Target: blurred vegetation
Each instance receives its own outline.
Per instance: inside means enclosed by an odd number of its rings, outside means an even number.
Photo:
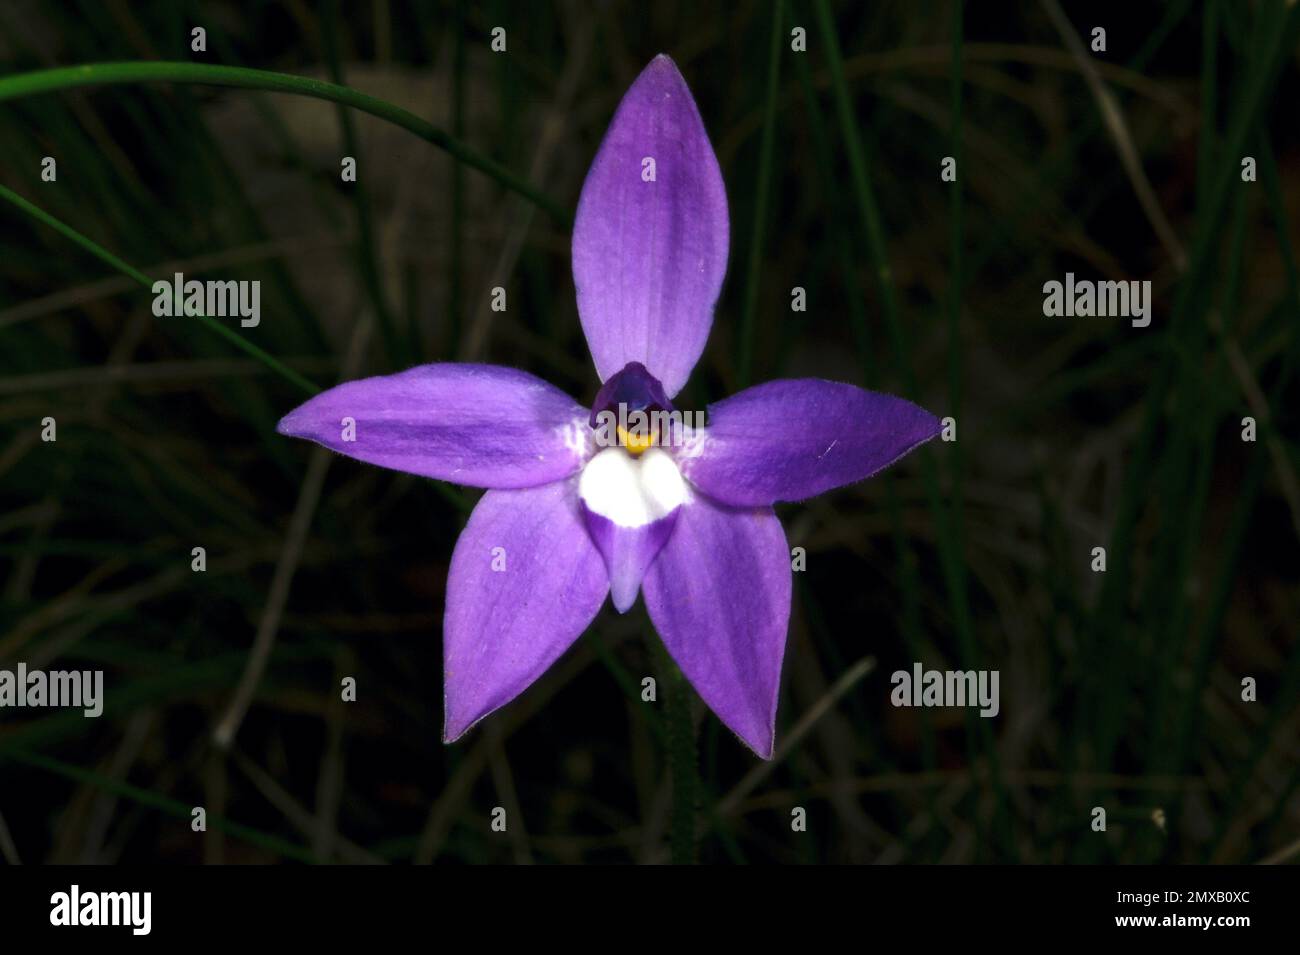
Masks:
[[[482,156],[569,211],[620,94],[656,52],[672,54],[693,88],[729,186],[732,262],[709,347],[683,398],[695,406],[778,375],[864,382],[958,419],[958,442],[932,445],[880,478],[780,511],[791,543],[809,554],[797,583],[774,763],[760,764],[698,703],[697,855],[705,862],[1240,862],[1300,857],[1300,577],[1296,361],[1300,357],[1298,5],[1278,2],[956,4],[949,2],[564,3],[16,2],[0,10],[0,313],[0,667],[104,668],[106,712],[0,711],[0,858],[30,862],[512,861],[621,862],[669,859],[671,805],[663,707],[639,701],[640,678],[662,672],[641,606],[622,618],[609,609],[546,678],[456,746],[441,745],[441,617],[447,561],[476,493],[364,466],[276,436],[274,422],[303,398],[301,388],[200,321],[153,318],[150,295],[97,249],[146,274],[261,280],[262,324],[234,333],[317,386],[433,360],[478,360],[529,368],[587,402],[597,386],[574,309],[567,223],[452,152]],[[242,66],[334,81],[406,110],[450,136],[452,153],[375,116],[288,93],[152,82],[17,95],[22,75],[57,66],[152,59]],[[889,674],[918,660],[930,667],[998,669],[1001,715],[891,707]],[[1145,330],[1115,318],[1045,319],[1041,285],[1065,276],[1152,281],[1155,318]],[[1106,52],[1078,54],[1096,25],[1107,29]],[[209,832],[191,832],[190,806],[207,807]],[[356,676],[358,702],[338,702],[342,676]],[[340,157],[357,157],[358,183],[340,181]],[[509,832],[489,830],[492,806],[508,808]],[[487,308],[494,285],[508,288],[508,312]],[[958,159],[958,183],[939,181],[943,156]],[[1090,831],[1092,806],[1108,809],[1108,832]],[[790,312],[792,287],[807,289],[808,312]],[[85,237],[74,242],[16,197]],[[207,548],[207,572],[190,572],[192,547]],[[507,53],[489,50],[492,27],[507,29]],[[790,832],[794,806],[807,808],[808,832]],[[1093,547],[1108,548],[1107,573],[1090,570]],[[1258,181],[1241,182],[1241,157],[1257,159]],[[43,417],[57,419],[57,443],[39,440]],[[1258,419],[1258,442],[1240,440],[1245,415]],[[190,50],[192,27],[207,29],[207,52]],[[40,180],[43,156],[57,159],[57,182]],[[1246,676],[1258,680],[1258,703],[1240,700]],[[807,53],[790,52],[793,28],[806,29]],[[228,750],[213,742],[219,725],[236,731]]]

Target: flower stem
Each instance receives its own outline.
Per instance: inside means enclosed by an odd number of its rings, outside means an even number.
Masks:
[[[154,82],[184,83],[242,88],[302,95],[334,102],[369,113],[398,126],[443,149],[459,161],[479,170],[503,186],[531,201],[562,225],[572,225],[572,213],[495,161],[478,153],[420,117],[396,105],[344,86],[308,77],[249,68],[184,62],[141,61],[89,64],[28,72],[0,79],[0,101],[82,87]]]
[[[692,689],[657,637],[651,637],[652,648],[658,661],[658,668],[664,676],[668,730],[667,751],[672,790],[671,833],[671,858],[674,865],[690,865],[696,863],[696,801],[699,787],[696,731],[691,711]]]

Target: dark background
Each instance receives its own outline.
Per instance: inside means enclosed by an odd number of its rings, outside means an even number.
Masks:
[[[957,418],[959,440],[912,455],[886,476],[780,510],[791,545],[807,548],[807,571],[797,575],[774,764],[760,763],[699,704],[698,858],[708,862],[1252,862],[1300,853],[1300,691],[1296,389],[1298,164],[1296,7],[1267,2],[1065,3],[1073,31],[1107,28],[1107,52],[1088,55],[1116,108],[1107,122],[1047,3],[976,3],[929,2],[853,3],[152,3],[114,1],[0,6],[0,84],[43,67],[120,60],[170,60],[246,66],[337,80],[410,110],[507,168],[569,211],[619,96],[655,53],[670,53],[691,85],[728,182],[732,257],[711,340],[683,398],[697,407],[757,380],[808,375],[863,383]],[[103,668],[107,711],[98,721],[56,710],[0,711],[0,858],[22,862],[666,861],[671,816],[662,706],[639,701],[640,678],[658,674],[643,606],[620,618],[610,607],[540,683],[451,748],[441,744],[441,615],[451,547],[478,493],[324,456],[273,431],[303,393],[195,321],[154,319],[149,293],[9,201],[0,209],[0,667]],[[479,360],[531,369],[587,403],[597,384],[575,313],[567,224],[407,131],[317,99],[187,84],[133,84],[0,101],[0,182],[148,275],[261,279],[262,325],[236,331],[318,385],[437,360]],[[891,707],[889,674],[920,659],[929,668],[994,668],[1001,672],[1000,716]],[[1082,278],[1151,280],[1155,315],[1145,330],[1119,318],[1044,318],[1041,285],[1070,271]],[[212,742],[248,667],[259,627],[271,653],[228,753]],[[779,76],[769,85],[774,15],[781,32]],[[359,183],[340,182],[341,156],[358,157]],[[507,313],[487,309],[492,285],[508,288]],[[960,158],[957,185],[938,178],[946,155]],[[508,833],[489,830],[492,806],[509,809]],[[508,53],[489,51],[491,27],[507,28]],[[208,833],[191,832],[189,808],[207,808]],[[1240,181],[1241,156],[1257,158],[1258,182]],[[807,288],[808,312],[790,312],[791,287]],[[207,573],[190,572],[191,547],[207,548]],[[356,677],[358,702],[339,702],[342,677]],[[189,50],[191,27],[207,28],[207,53]],[[44,155],[57,157],[58,182],[39,180]],[[807,29],[807,53],[789,51],[792,27]],[[1258,418],[1258,442],[1240,440],[1244,415]],[[57,418],[58,442],[40,441],[42,417]],[[1131,143],[1140,169],[1122,163],[1116,137]],[[1097,545],[1108,547],[1107,573],[1089,569]],[[1091,831],[1092,807],[1107,808],[1108,831]],[[1242,678],[1258,681],[1258,702],[1241,701]],[[790,831],[794,806],[807,809],[807,832]]]

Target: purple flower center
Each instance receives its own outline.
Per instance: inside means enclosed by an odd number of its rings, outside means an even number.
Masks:
[[[642,363],[634,361],[606,380],[594,400],[589,421],[591,427],[597,430],[600,444],[623,446],[633,456],[639,455],[658,441],[660,429],[658,425],[664,414],[675,410],[660,381],[651,374]]]

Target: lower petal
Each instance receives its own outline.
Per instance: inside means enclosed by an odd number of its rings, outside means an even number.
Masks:
[[[635,602],[644,575],[672,533],[678,510],[688,495],[688,490],[672,457],[658,448],[650,448],[637,458],[620,448],[609,448],[600,452],[586,464],[579,480],[579,494],[587,527],[607,566],[613,603],[620,613],[626,612]]]
[[[626,613],[635,603],[644,575],[670,536],[676,521],[676,512],[642,526],[629,528],[620,526],[612,521],[584,507],[584,515],[588,531],[605,561],[610,586],[611,600],[619,613]]]
[[[552,665],[590,624],[609,590],[605,567],[583,523],[574,479],[528,489],[488,491],[476,506],[455,547],[449,572],[444,625],[445,699],[444,741],[452,742],[482,718],[514,699]]]
[[[772,508],[733,509],[698,495],[680,508],[673,533],[646,575],[643,586],[648,612],[670,654],[706,703],[731,730],[760,757],[772,757],[776,707],[790,611],[792,580],[789,551],[783,530]]]

